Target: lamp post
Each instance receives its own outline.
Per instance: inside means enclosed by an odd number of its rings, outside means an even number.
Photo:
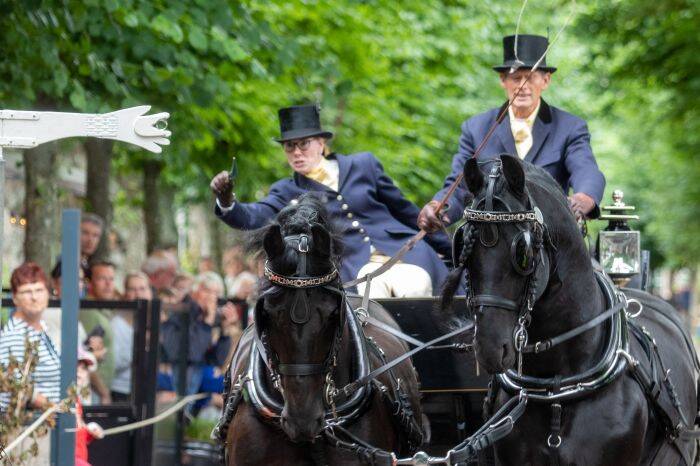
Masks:
[[[632,230],[627,221],[638,220],[640,216],[627,213],[635,210],[634,206],[626,205],[623,200],[624,194],[621,190],[615,190],[612,196],[614,204],[601,207],[606,213],[600,216],[600,220],[605,220],[609,222],[606,228],[599,232],[598,243],[599,260],[604,270],[619,286],[624,286],[634,275],[641,273],[640,246],[640,235],[639,231]]]
[[[171,132],[166,129],[169,113],[146,115],[151,106],[139,106],[103,114],[94,114],[7,110],[0,110],[0,213],[2,220],[0,224],[0,253],[4,247],[4,188],[5,182],[3,148],[30,149],[44,143],[71,137],[93,137],[116,140],[138,146],[155,153],[160,153],[163,145],[169,145]],[[76,380],[77,348],[77,326],[79,299],[78,279],[79,255],[79,234],[80,212],[74,208],[63,211],[62,226],[62,272],[63,281],[61,304],[62,311],[61,394],[66,395],[66,389]],[[75,416],[71,413],[58,414],[57,427],[54,431],[52,463],[62,466],[72,466],[74,462],[75,434],[66,430],[75,427]],[[0,279],[3,275],[3,262],[0,254]]]

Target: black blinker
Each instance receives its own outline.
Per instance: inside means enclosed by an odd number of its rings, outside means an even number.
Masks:
[[[529,230],[525,230],[518,233],[513,239],[510,252],[511,262],[515,270],[522,275],[528,275],[533,272],[536,260],[534,250],[531,232]]]

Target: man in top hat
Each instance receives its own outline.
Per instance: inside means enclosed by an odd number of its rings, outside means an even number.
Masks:
[[[544,58],[535,71],[531,71],[537,61],[544,56],[548,46],[547,37],[519,34],[515,42],[516,35],[503,38],[504,64],[493,67],[500,75],[500,83],[510,101],[522,83],[526,81],[517,97],[509,108],[507,117],[503,119],[478,156],[480,160],[492,159],[503,153],[519,156],[523,160],[541,167],[551,174],[569,197],[570,205],[577,217],[596,218],[599,214],[599,206],[605,186],[605,179],[597,165],[590,144],[590,135],[584,120],[548,104],[540,97],[549,85],[556,67],[548,66]],[[506,107],[507,103],[502,106],[472,117],[463,123],[458,152],[452,160],[452,172],[445,180],[443,187],[422,210],[418,219],[418,226],[429,232],[442,228],[442,222],[451,223],[461,218],[467,189],[462,182],[447,202],[448,208],[440,215],[435,211],[438,204],[456,178],[463,170],[465,162],[474,155],[476,148],[481,144],[489,130]]]
[[[260,228],[286,206],[295,203],[300,196],[308,192],[315,192],[325,203],[329,213],[343,231],[343,259],[340,278],[347,281],[363,276],[379,267],[398,251],[409,238],[417,232],[415,221],[419,213],[418,207],[408,201],[385,173],[379,161],[368,151],[348,156],[332,153],[328,147],[328,141],[334,134],[321,128],[319,110],[316,105],[304,105],[280,109],[279,114],[281,137],[277,139],[285,152],[287,161],[294,172],[293,176],[273,183],[266,197],[255,203],[244,203],[236,201],[234,193],[235,182],[227,172],[223,171],[214,177],[210,186],[217,197],[215,211],[216,215],[233,228],[246,230]],[[437,293],[448,271],[436,251],[449,255],[450,244],[446,235],[438,233],[419,243],[388,271],[372,280],[370,297],[389,297],[428,296]],[[364,283],[358,286],[359,293],[364,293]]]

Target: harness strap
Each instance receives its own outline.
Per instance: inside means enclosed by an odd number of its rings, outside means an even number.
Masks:
[[[482,306],[493,307],[497,307],[512,311],[519,311],[521,306],[513,300],[494,295],[482,294],[474,296],[468,298],[468,306],[480,307]]]
[[[425,343],[399,330],[394,327],[383,322],[369,315],[360,317],[360,318],[363,323],[367,323],[384,331],[402,340],[415,346],[420,346]]]
[[[560,462],[559,448],[562,442],[561,436],[560,436],[562,416],[562,405],[559,403],[553,403],[551,406],[550,433],[547,439],[547,443],[550,459],[550,464],[553,466],[559,466]]]
[[[423,341],[417,339],[401,331],[396,328],[381,321],[371,316],[361,316],[360,318],[361,322],[369,324],[382,330],[412,345],[417,346],[426,345]],[[472,346],[470,344],[454,343],[455,344],[425,346],[425,349],[453,349],[457,351],[465,351]]]
[[[491,446],[511,433],[515,424],[523,414],[527,405],[528,399],[527,395],[523,391],[520,396],[511,398],[479,429],[470,437],[447,453],[445,463],[454,465],[458,463],[464,463],[473,458],[481,451]]]
[[[368,281],[382,274],[391,268],[395,264],[402,259],[405,254],[409,252],[426,234],[425,230],[421,230],[412,237],[386,262],[372,272],[367,274],[362,277],[349,281],[343,284],[343,287],[347,289],[355,286],[366,281]]]
[[[348,384],[335,394],[334,399],[337,400],[349,397],[360,388],[368,383],[373,379],[408,359],[415,354],[431,346],[465,332],[473,327],[475,323],[471,322],[464,326],[421,345],[408,352],[407,352],[388,363],[372,371],[368,374],[355,381]]]
[[[344,428],[333,424],[328,424],[324,429],[324,436],[334,447],[354,453],[365,464],[382,466],[407,465],[419,465],[440,464],[455,465],[468,462],[477,456],[479,452],[491,446],[512,432],[514,425],[524,413],[528,400],[527,394],[523,392],[521,396],[512,398],[507,402],[479,429],[471,436],[452,449],[443,457],[432,457],[422,451],[417,452],[410,458],[397,459],[395,454],[373,447]],[[336,433],[343,434],[349,441],[342,440]]]
[[[688,449],[688,442],[696,442],[700,437],[700,429],[690,427],[688,421],[684,416],[670,372],[666,371],[657,348],[651,335],[644,329],[630,321],[629,326],[632,333],[638,341],[648,360],[650,369],[646,369],[638,362],[631,365],[630,373],[643,390],[654,412],[658,415],[660,422],[666,433],[666,440],[675,447],[677,451],[682,457],[685,465],[690,466],[693,462]]]
[[[277,372],[282,375],[289,376],[307,376],[326,373],[326,365],[324,364],[299,363],[291,364],[279,363],[277,366]]]
[[[546,351],[583,333],[594,328],[617,313],[626,308],[626,301],[621,301],[611,308],[587,322],[558,336],[539,341],[533,344],[525,345],[522,351],[524,353],[538,353]]]
[[[331,445],[339,449],[353,453],[358,456],[363,463],[372,466],[392,466],[396,464],[394,454],[372,446],[341,426],[333,425],[324,429],[324,435]],[[334,433],[337,430],[350,440],[349,442],[341,439]]]

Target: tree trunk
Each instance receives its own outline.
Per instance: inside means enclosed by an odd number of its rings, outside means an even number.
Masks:
[[[24,151],[23,156],[25,175],[25,216],[26,220],[24,248],[25,254],[25,260],[37,262],[44,270],[48,274],[54,264],[59,236],[57,226],[57,215],[60,210],[58,206],[56,179],[56,161],[57,147],[55,143],[47,143],[30,150]]]
[[[105,223],[103,234],[98,247],[91,260],[109,259],[110,253],[108,235],[112,223],[113,209],[110,193],[111,169],[111,163],[113,147],[113,141],[93,138],[88,138],[84,144],[87,155],[87,189],[85,210],[96,214],[102,217]]]
[[[155,160],[149,160],[144,163],[143,180],[144,199],[143,210],[147,241],[147,254],[157,249],[176,247],[178,240],[173,199],[175,194],[175,189],[164,184],[160,176],[163,168],[163,162]]]

